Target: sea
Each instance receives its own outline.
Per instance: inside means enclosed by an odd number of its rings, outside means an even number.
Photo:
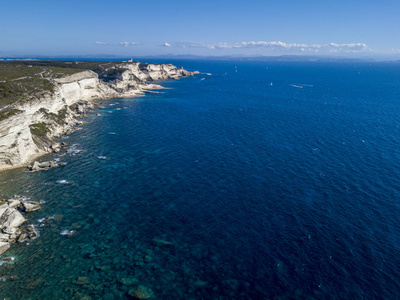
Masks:
[[[104,105],[89,112],[83,121],[88,122],[72,134],[61,138],[70,148],[70,152],[62,155],[54,154],[42,157],[42,161],[55,159],[68,164],[40,172],[28,172],[23,168],[0,173],[0,193],[5,199],[17,194],[43,202],[42,209],[27,214],[28,222],[37,228],[39,237],[13,246],[0,257],[0,297],[4,299],[189,299],[400,299],[400,62],[318,62],[183,60],[168,60],[173,64],[201,73],[191,77],[160,82],[166,88],[135,98],[97,100]]]

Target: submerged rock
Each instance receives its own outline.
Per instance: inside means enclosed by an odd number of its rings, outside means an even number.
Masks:
[[[195,285],[193,286],[199,287],[203,287],[209,284],[208,283],[207,281],[203,281],[199,279],[197,280],[193,283]]]
[[[160,247],[172,247],[173,245],[174,244],[170,242],[165,240],[159,239],[154,239],[151,241],[153,245]]]
[[[73,230],[69,231],[66,235],[67,237],[71,237],[75,235],[77,232],[76,230]]]
[[[130,285],[134,285],[138,283],[138,279],[131,277],[127,278],[122,278],[118,281],[123,285],[130,286]]]
[[[14,258],[12,257],[6,257],[5,259],[4,257],[4,262],[10,262],[14,261]]]
[[[29,234],[29,238],[32,239],[36,238],[38,236],[36,232],[32,232]]]
[[[11,281],[15,281],[19,280],[19,277],[17,276],[10,276],[9,279]]]
[[[75,283],[78,285],[85,285],[89,284],[90,281],[88,277],[82,277],[84,276],[80,277],[77,278]]]
[[[57,214],[59,215],[54,216],[53,220],[56,222],[58,222],[62,220],[63,216],[62,214]]]
[[[128,294],[132,297],[138,299],[149,299],[153,297],[154,297],[154,292],[149,288],[142,285],[139,285],[138,287],[129,291]]]

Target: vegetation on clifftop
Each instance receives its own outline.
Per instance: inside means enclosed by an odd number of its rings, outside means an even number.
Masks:
[[[1,111],[0,112],[0,121],[1,121],[8,118],[9,117],[17,114],[22,112],[21,110],[9,108],[7,108]]]
[[[13,61],[0,61],[0,110],[6,106],[17,102],[40,98],[47,93],[54,92],[54,79],[60,78],[87,70],[95,71],[101,77],[111,80],[116,76],[120,75],[126,70],[117,67],[124,62],[107,62],[85,61],[43,61],[39,60],[29,61],[22,61],[17,60]]]
[[[31,133],[37,136],[42,137],[46,136],[46,135],[49,131],[49,129],[45,123],[37,123],[29,126],[30,128]]]
[[[61,125],[65,123],[66,118],[68,114],[68,106],[65,106],[63,109],[59,110],[57,114],[49,112],[47,109],[43,108],[39,109],[39,113],[40,111],[44,115],[47,120],[51,120]]]

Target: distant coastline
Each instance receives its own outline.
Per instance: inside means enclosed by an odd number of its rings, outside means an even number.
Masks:
[[[143,61],[150,60],[164,60],[168,61],[175,60],[226,60],[249,61],[297,61],[312,62],[316,61],[325,62],[400,62],[399,58],[395,55],[391,56],[386,55],[376,56],[352,56],[330,55],[277,55],[273,56],[259,55],[228,55],[210,56],[186,54],[174,55],[176,54],[168,54],[164,55],[140,56],[136,57],[136,58]],[[17,56],[0,56],[0,61],[27,60],[48,60],[57,61],[62,60],[91,61],[113,61],[118,62],[131,59],[130,57],[107,54],[100,54],[98,55],[72,55],[50,56],[33,55]]]

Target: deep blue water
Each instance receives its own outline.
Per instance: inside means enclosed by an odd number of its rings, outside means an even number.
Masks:
[[[0,283],[0,295],[12,299],[100,299],[128,299],[128,292],[141,284],[153,290],[156,299],[261,299],[279,297],[286,299],[394,299],[400,297],[400,64],[393,63],[172,61],[188,69],[204,72],[192,78],[163,82],[166,89],[140,98],[104,100],[106,108],[93,111],[86,117],[87,124],[64,140],[84,152],[60,157],[68,165],[35,174],[17,170],[0,174],[0,189],[5,195],[24,194],[45,202],[43,209],[29,215],[30,222],[39,226],[40,237],[26,244],[13,246],[4,256],[15,256],[15,262],[0,267],[1,277],[8,279]],[[59,233],[74,229],[77,233],[69,238]],[[63,215],[61,220],[38,221],[55,215]],[[78,276],[89,277],[85,285],[76,283]],[[159,246],[153,239],[170,242],[173,246]],[[59,184],[57,180],[68,180],[70,184]],[[16,281],[9,280],[9,276],[18,276]]]

